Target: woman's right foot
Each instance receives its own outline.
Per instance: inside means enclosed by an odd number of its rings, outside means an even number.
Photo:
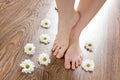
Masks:
[[[81,31],[83,30],[79,28],[79,30],[77,29],[78,27],[79,25],[80,27],[79,23],[78,21],[78,23],[71,32],[70,37],[70,42],[69,47],[66,52],[65,55],[65,60],[64,65],[66,69],[71,69],[69,68],[74,69],[77,67],[82,63],[83,57],[82,51],[81,51],[79,43],[79,40],[80,32],[79,35],[77,31]]]
[[[61,15],[60,13],[59,17],[58,28],[58,32],[56,36],[56,39],[55,39],[52,51],[53,51],[53,55],[57,57],[58,58],[59,58],[63,57],[65,52],[67,49],[69,45],[69,43],[70,33],[72,29],[78,21],[79,19],[79,13],[77,12],[73,12],[73,13]]]
[[[71,69],[69,68],[74,69],[77,67],[82,63],[83,57],[82,51],[81,51],[79,43],[79,38],[74,39],[70,40],[70,44],[68,49],[67,50],[65,54],[65,60],[64,65],[66,69]]]

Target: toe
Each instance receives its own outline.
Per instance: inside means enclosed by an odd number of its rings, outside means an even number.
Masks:
[[[58,54],[59,48],[60,47],[57,47],[54,52],[53,55],[56,56]]]
[[[81,64],[81,59],[79,57],[78,62],[79,67]]]
[[[76,60],[75,63],[76,63],[76,67],[80,66],[79,65],[78,60]]]
[[[81,55],[78,59],[78,65],[80,66],[82,62],[83,58],[83,55]]]
[[[70,62],[69,58],[65,58],[65,62],[64,65],[66,69],[70,69]]]
[[[82,53],[80,57],[82,62],[82,59],[83,61],[84,56]]]
[[[57,45],[55,42],[52,49],[52,51],[56,51],[55,50],[57,46]]]
[[[73,60],[72,63],[72,69],[75,69],[75,60]]]
[[[64,48],[61,48],[58,53],[56,57],[59,58],[63,57],[65,50]]]

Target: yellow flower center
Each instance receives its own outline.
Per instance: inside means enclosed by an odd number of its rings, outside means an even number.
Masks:
[[[45,37],[42,39],[47,40],[47,38]]]
[[[30,68],[30,65],[28,64],[26,64],[25,68],[28,69]]]
[[[89,63],[85,66],[90,67],[91,65]]]
[[[44,56],[43,61],[46,62],[47,60],[46,56],[45,58]]]
[[[31,51],[33,49],[31,47],[27,50]]]
[[[91,42],[90,44],[89,42],[88,46],[92,46]]]
[[[48,22],[45,22],[45,25],[48,25]]]

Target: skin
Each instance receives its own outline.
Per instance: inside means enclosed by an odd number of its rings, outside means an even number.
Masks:
[[[74,9],[74,0],[56,0],[57,6],[59,11],[58,12],[59,18],[58,31],[53,47],[53,55],[57,57],[58,58],[60,58],[64,56],[65,54],[65,60],[64,65],[66,69],[70,69],[70,68],[74,69],[80,65],[83,59],[82,51],[81,50],[79,44],[79,40],[80,42],[79,37],[81,32],[88,24],[90,22],[100,9],[102,7],[106,0],[92,0],[94,1],[88,0],[80,0],[80,2],[77,10],[81,13],[80,14],[79,16],[76,11]],[[78,18],[75,17],[80,17],[80,21]],[[78,23],[77,22],[77,20],[79,20]],[[67,2],[67,7],[66,5]],[[75,25],[76,22],[77,24]],[[64,15],[63,13],[64,11]],[[69,16],[70,15],[72,16]]]
[[[57,6],[59,10],[58,11],[59,18],[57,19],[59,19],[58,22],[59,20],[58,25],[58,33],[57,33],[53,48],[53,55],[57,57],[58,58],[64,57],[63,56],[69,45],[69,36],[71,31],[73,27],[77,22],[79,18],[79,14],[74,10],[74,0],[68,1],[70,0],[56,0],[56,2],[58,5]],[[70,8],[66,7],[66,2],[68,5],[72,5],[70,6],[68,7]]]

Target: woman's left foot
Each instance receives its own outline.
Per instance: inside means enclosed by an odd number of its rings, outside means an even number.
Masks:
[[[65,14],[64,15],[62,14],[61,16],[59,12],[58,28],[58,32],[56,36],[56,39],[55,39],[52,51],[53,51],[53,55],[57,57],[58,58],[62,58],[63,57],[65,52],[67,49],[69,45],[69,39],[72,28],[76,25],[79,20],[79,13],[75,11],[73,13]]]
[[[66,69],[70,69],[70,68],[74,69],[78,67],[81,63],[83,58],[83,55],[80,48],[79,43],[79,39],[75,39],[70,41],[70,45],[66,53],[65,54],[65,61],[64,65]]]

